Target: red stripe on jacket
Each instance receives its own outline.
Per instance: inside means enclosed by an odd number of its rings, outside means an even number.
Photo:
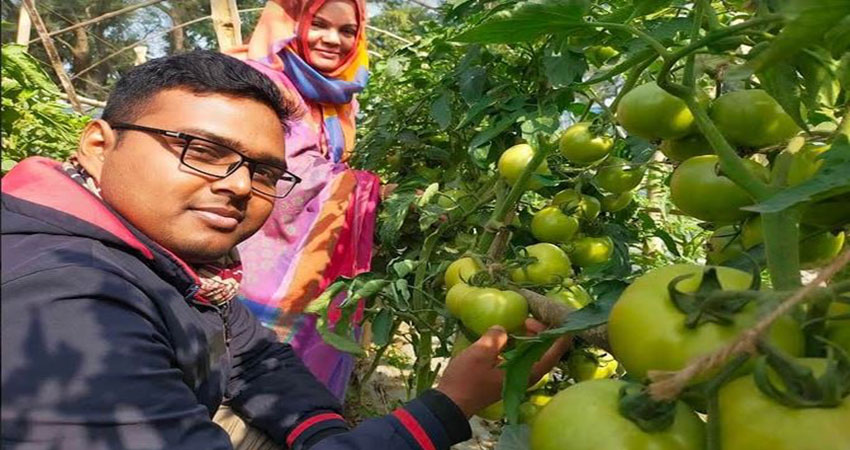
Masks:
[[[435,446],[428,435],[413,415],[412,415],[406,410],[401,408],[394,411],[393,414],[411,434],[423,450],[436,450]]]
[[[296,439],[308,429],[316,424],[330,420],[339,420],[344,421],[343,417],[338,414],[332,413],[323,413],[309,418],[297,425],[287,437],[286,441],[287,447],[292,447],[292,446]]]

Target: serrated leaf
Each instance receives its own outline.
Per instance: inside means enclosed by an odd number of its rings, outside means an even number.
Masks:
[[[741,209],[763,213],[777,213],[810,201],[819,200],[850,191],[850,146],[847,136],[841,135],[833,141],[831,148],[820,156],[824,163],[814,176],[800,184],[780,191],[763,202]]]
[[[393,321],[392,318],[392,311],[388,308],[384,308],[373,318],[371,326],[372,334],[372,339],[375,344],[379,346],[387,345],[390,341]]]
[[[838,58],[850,51],[850,16],[847,16],[824,35],[824,43],[834,58]]]
[[[568,32],[571,25],[579,24],[589,4],[588,0],[528,0],[519,3],[513,10],[496,13],[483,23],[470,29],[456,37],[455,41],[466,42],[489,43],[513,43],[527,41],[548,33]]]
[[[423,192],[420,197],[417,201],[417,205],[421,207],[427,205],[436,194],[439,190],[439,183],[431,183]]]
[[[330,330],[325,320],[322,320],[317,329],[320,336],[326,343],[340,351],[352,354],[352,355],[361,356],[366,355],[360,344],[350,338],[337,334]]]
[[[396,191],[386,200],[382,204],[383,208],[381,214],[380,228],[378,233],[380,242],[384,244],[394,245],[398,239],[399,232],[409,212],[410,205],[416,201],[417,197],[416,193],[412,191],[400,192]]]
[[[537,340],[519,342],[514,349],[503,354],[506,361],[502,366],[506,370],[503,388],[503,399],[505,407],[506,416],[510,424],[517,424],[519,420],[519,408],[527,388],[533,364],[538,361],[557,338],[557,336],[550,336]]]
[[[486,82],[487,71],[482,67],[476,66],[465,69],[459,76],[459,85],[461,96],[468,105],[472,105],[480,99],[483,93]]]
[[[762,88],[770,94],[782,107],[785,112],[803,129],[808,130],[808,125],[801,115],[800,105],[801,103],[801,96],[797,73],[794,67],[790,63],[784,62],[778,62],[764,68],[758,75]]]
[[[404,278],[414,270],[418,263],[419,262],[409,259],[404,259],[406,260],[396,262],[392,264],[392,268],[398,278]]]
[[[530,427],[526,424],[522,424],[518,425],[508,425],[502,428],[500,437],[495,450],[530,450]]]
[[[580,53],[576,53],[569,50],[565,39],[560,48],[547,47],[543,60],[544,69],[547,79],[553,87],[558,88],[565,87],[580,81],[580,76],[587,71],[588,67],[585,58]]]

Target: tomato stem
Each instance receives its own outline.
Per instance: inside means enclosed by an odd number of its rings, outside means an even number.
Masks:
[[[764,240],[764,244],[768,268],[774,288],[780,290],[794,289],[802,285],[800,277],[798,214],[788,211],[776,213],[762,213],[762,221]]]

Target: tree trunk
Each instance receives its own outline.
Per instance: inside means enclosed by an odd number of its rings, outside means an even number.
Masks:
[[[171,53],[179,53],[185,51],[185,28],[181,27],[182,28],[177,28],[171,31],[170,35],[171,45]],[[185,21],[185,12],[178,2],[171,2],[172,6],[167,11],[168,14],[172,22],[172,27],[179,25]]]

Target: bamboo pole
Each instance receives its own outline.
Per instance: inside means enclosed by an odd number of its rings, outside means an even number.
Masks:
[[[51,37],[52,36],[71,31],[81,27],[84,27],[114,17],[131,12],[137,9],[153,5],[161,2],[165,0],[149,0],[144,2],[132,5],[115,11],[109,12],[94,18],[73,25],[56,31],[51,32],[47,35]],[[34,43],[43,40],[41,36],[29,42]]]
[[[32,22],[30,16],[27,11],[25,6],[22,4],[20,8],[16,39],[16,43],[25,47],[27,47],[30,39]]]
[[[62,61],[57,51],[52,38],[50,37],[46,27],[34,4],[34,0],[23,0],[23,4],[31,18],[37,32],[42,39],[44,46],[54,70],[56,73],[72,107],[76,112],[82,114],[83,110],[75,91],[74,87],[63,66]]]
[[[235,0],[211,0],[211,15],[213,20],[213,24],[219,45],[221,51],[226,51],[234,47],[242,45],[241,24],[239,13]]]

